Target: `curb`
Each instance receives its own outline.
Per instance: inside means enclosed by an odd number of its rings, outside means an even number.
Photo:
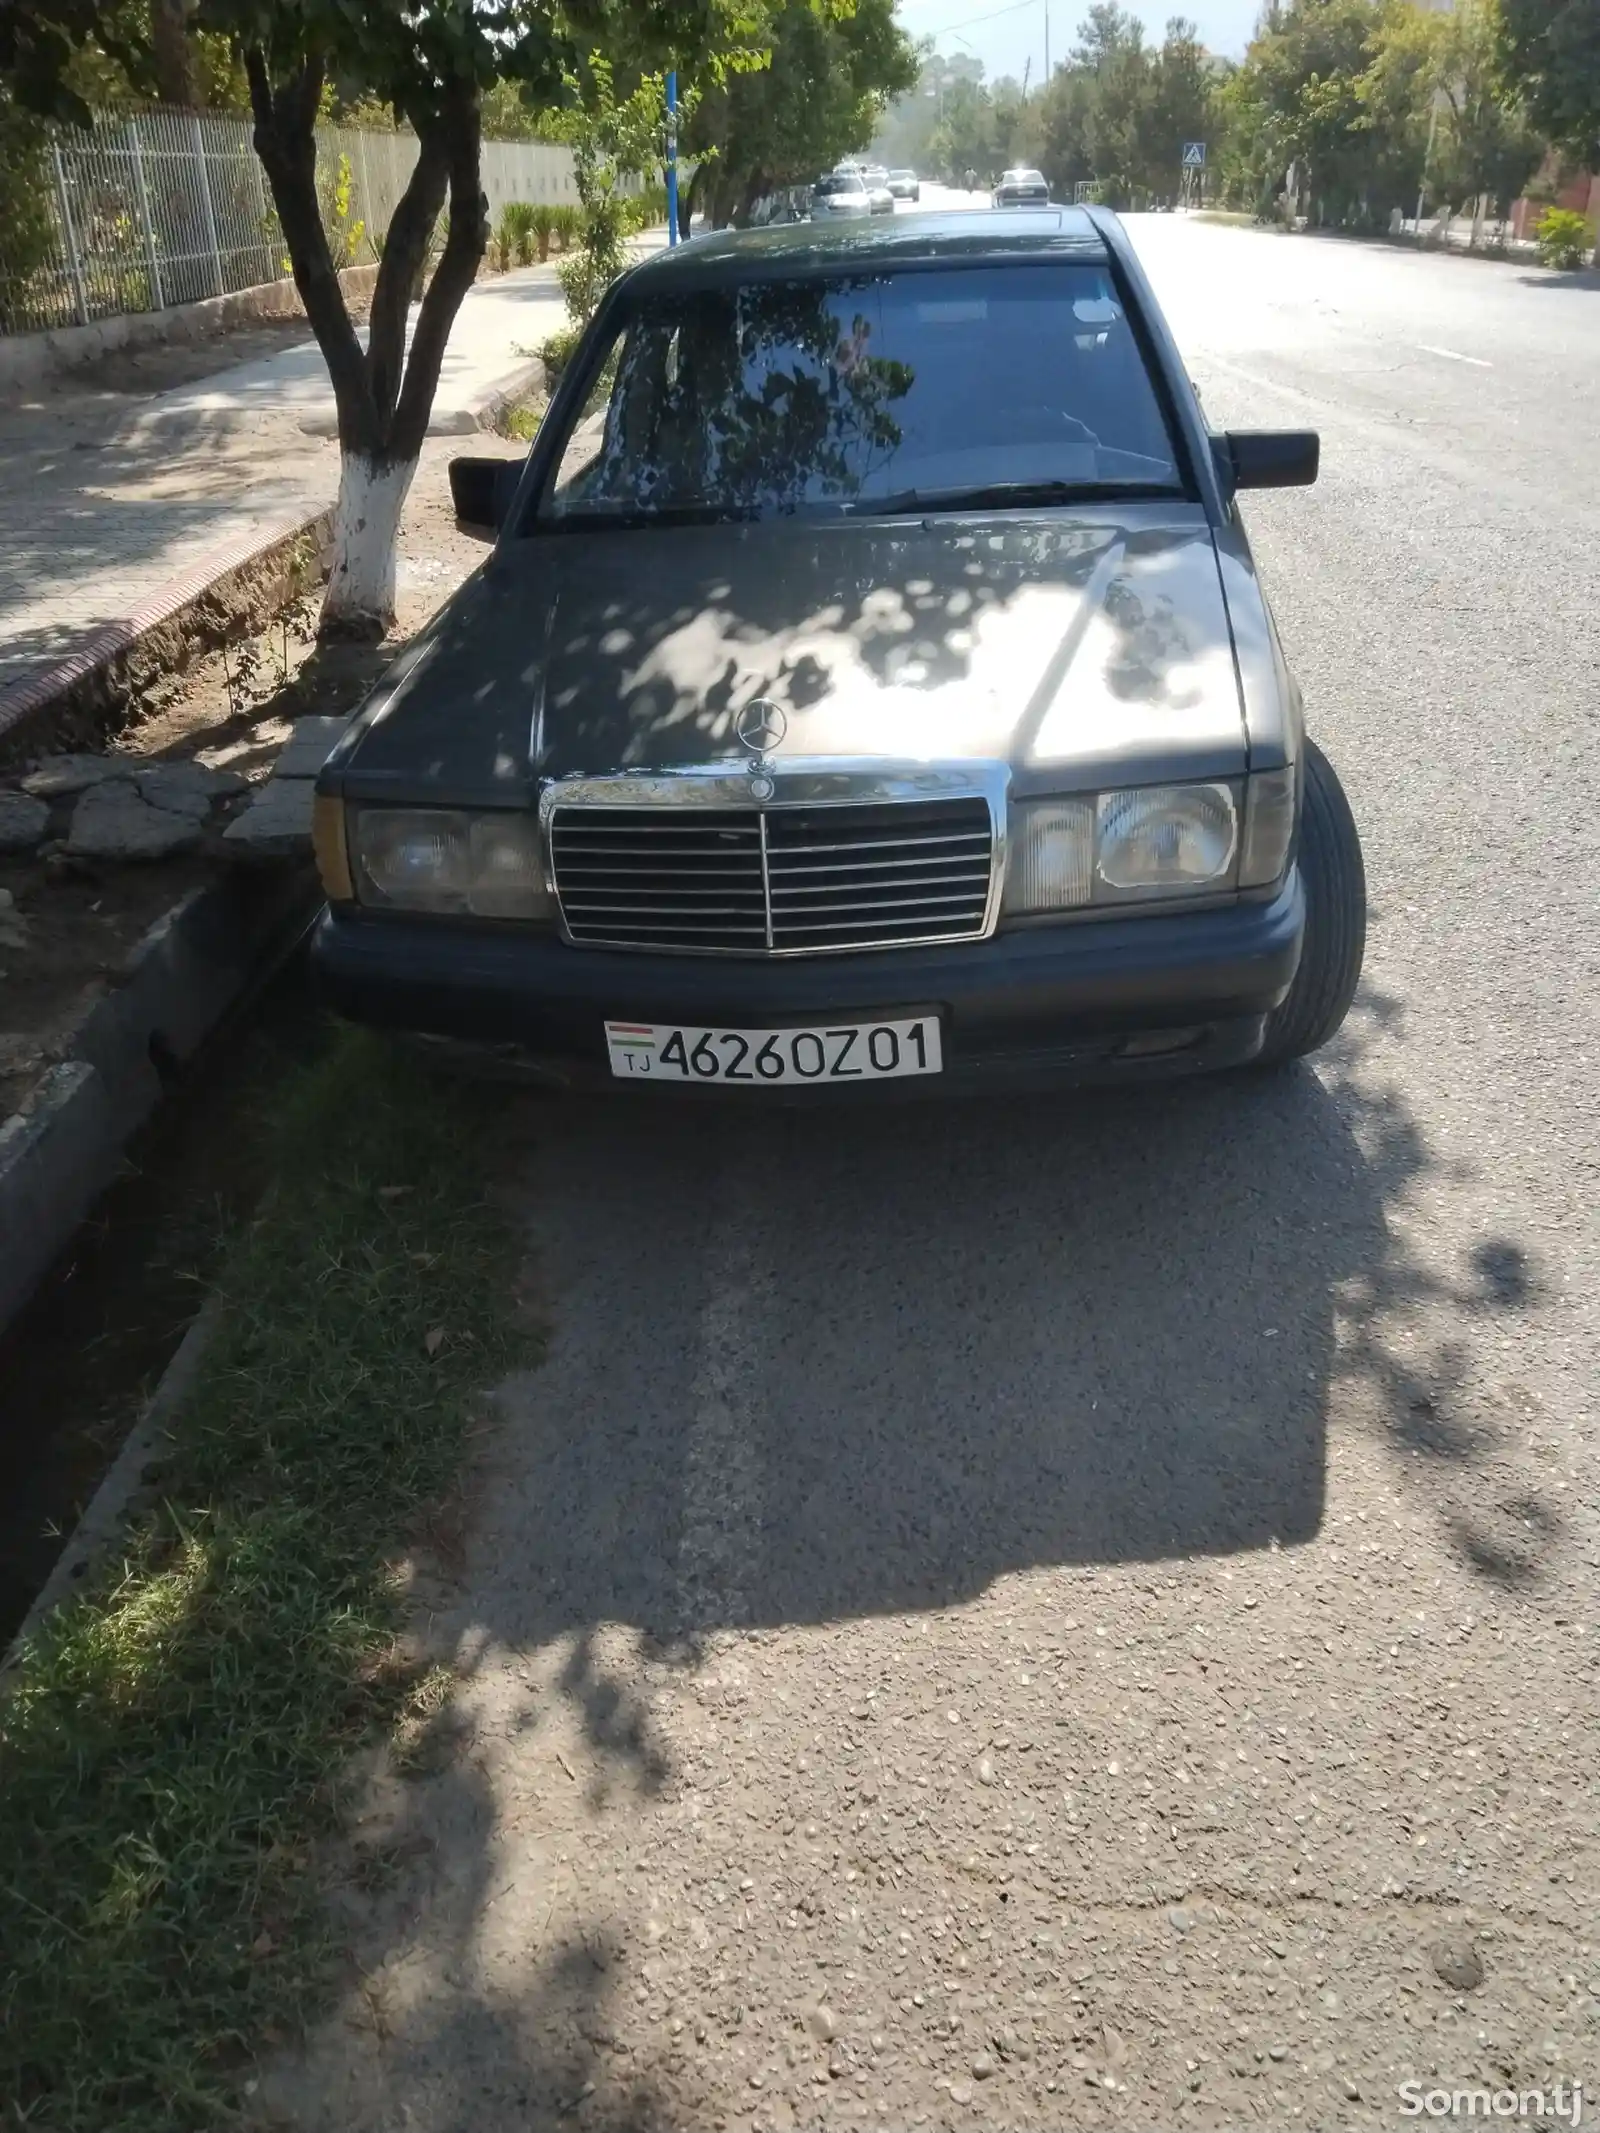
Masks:
[[[210,1293],[166,1367],[142,1415],[92,1497],[45,1582],[0,1659],[0,1681],[16,1663],[26,1643],[58,1607],[72,1595],[97,1557],[115,1540],[146,1489],[155,1485],[145,1470],[159,1458],[172,1421],[193,1386],[206,1351],[223,1316],[220,1293]]]
[[[189,1061],[237,999],[305,925],[321,900],[310,869],[303,866],[265,873],[237,870],[193,890],[149,930],[132,954],[125,982],[96,1001],[74,1036],[72,1056],[47,1073],[28,1107],[0,1125],[0,1330],[19,1312],[94,1203],[119,1173],[127,1141],[158,1107],[173,1069]]]
[[[203,561],[157,588],[126,617],[100,627],[57,663],[0,688],[0,742],[8,738],[26,720],[66,698],[113,693],[106,688],[116,678],[108,672],[153,632],[192,616],[202,602],[233,574],[276,560],[279,550],[286,565],[292,565],[294,545],[309,536],[315,545],[319,566],[332,538],[333,512],[329,507],[316,512],[278,513],[250,532],[214,548]]]
[[[501,413],[532,390],[544,387],[547,370],[541,357],[527,357],[505,373],[493,385],[483,386],[457,406],[433,412],[426,436],[472,435],[493,428]],[[337,435],[337,413],[331,406],[309,411],[297,425],[303,434],[328,437]]]

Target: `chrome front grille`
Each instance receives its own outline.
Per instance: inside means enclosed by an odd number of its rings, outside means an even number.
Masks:
[[[985,929],[994,857],[990,806],[984,797],[963,795],[946,799],[744,808],[556,804],[550,816],[550,851],[555,884],[568,934],[579,944],[686,952],[769,954],[820,953],[979,937]]]

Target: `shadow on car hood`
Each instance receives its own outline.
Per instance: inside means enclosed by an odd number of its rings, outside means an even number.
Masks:
[[[1245,768],[1246,740],[1229,630],[1209,528],[1197,506],[1147,505],[969,519],[808,521],[535,537],[506,544],[439,621],[430,653],[376,717],[350,764],[358,778],[469,798],[528,779],[749,760],[733,731],[740,712],[757,696],[779,704],[787,725],[778,755],[1009,761],[1016,789],[1088,786],[1107,778],[1235,774]]]

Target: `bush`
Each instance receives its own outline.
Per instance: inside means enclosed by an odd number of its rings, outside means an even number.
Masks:
[[[366,230],[365,220],[354,215],[355,194],[353,170],[349,155],[341,151],[332,169],[319,172],[318,191],[322,217],[334,266],[338,271],[354,265],[359,257]]]
[[[1534,233],[1541,263],[1551,267],[1569,270],[1581,267],[1595,240],[1585,216],[1575,211],[1550,207],[1535,226]]]
[[[625,221],[628,232],[637,232],[658,226],[667,220],[667,195],[664,185],[651,185],[636,195],[627,196],[623,204]]]
[[[537,243],[537,257],[541,263],[548,260],[552,238],[555,231],[558,210],[552,205],[540,203],[531,210],[530,226]]]
[[[546,368],[548,384],[553,388],[569,363],[581,336],[578,327],[565,327],[552,334],[540,345],[538,353]]]
[[[502,255],[509,261],[513,256],[516,265],[525,266],[532,262],[534,242],[534,218],[537,211],[530,203],[515,201],[507,204],[501,214],[497,234]]]
[[[48,137],[42,122],[17,109],[0,91],[0,332],[22,331],[37,323],[30,283],[39,270],[50,264],[57,248],[45,159]]]

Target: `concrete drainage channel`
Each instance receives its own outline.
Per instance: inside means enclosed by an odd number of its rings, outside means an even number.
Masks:
[[[95,1000],[78,1026],[67,1056],[49,1069],[23,1108],[0,1127],[0,1332],[12,1320],[118,1171],[127,1144],[225,1015],[287,955],[321,901],[308,855],[313,779],[345,720],[336,716],[301,719],[272,776],[224,833],[224,841],[273,863],[236,869],[192,889],[145,933],[117,983]],[[100,759],[73,809],[69,842],[119,834],[139,848],[184,826],[184,817],[154,800],[166,791],[148,770],[121,775],[115,759]],[[48,760],[32,783],[49,793],[51,780],[85,773],[53,769]]]
[[[128,1143],[228,1010],[291,949],[317,909],[318,893],[308,867],[265,879],[237,875],[195,890],[144,936],[125,983],[96,1002],[78,1032],[72,1055],[49,1069],[25,1108],[0,1127],[0,1235],[7,1243],[0,1265],[0,1329],[11,1322],[119,1170]]]
[[[94,1269],[107,1233],[131,1218],[119,1201],[130,1175],[175,1168],[195,1104],[238,1109],[227,1083],[232,1039],[246,1037],[264,993],[288,971],[322,901],[309,850],[314,777],[346,717],[302,717],[271,774],[221,833],[221,846],[247,858],[190,887],[140,938],[113,983],[91,1001],[59,1058],[0,1129],[0,1379],[7,1389],[0,1421],[0,1640],[25,1613],[30,1624],[71,1589],[129,1499],[163,1409],[161,1396],[106,1475],[106,1411],[121,1412],[153,1366],[177,1367],[169,1352],[192,1305],[150,1282],[137,1247]],[[40,764],[29,800],[69,810],[67,847],[81,819],[87,841],[120,825],[134,846],[185,826],[157,773],[127,767],[132,759],[52,757]],[[233,1118],[192,1160],[206,1185],[245,1121]],[[118,1316],[173,1325],[171,1336],[133,1339],[118,1372]],[[79,1351],[105,1343],[107,1364],[68,1384]],[[85,1500],[89,1507],[57,1561],[47,1534],[66,1529]],[[64,1308],[76,1317],[65,1342],[38,1329]],[[289,1016],[300,1025],[308,1020],[296,979]],[[196,778],[195,807],[219,804]],[[193,1363],[201,1332],[179,1350]]]
[[[321,901],[309,869],[299,865],[264,876],[232,876],[189,897],[146,935],[131,982],[103,1000],[74,1057],[54,1069],[29,1112],[4,1128],[0,1204],[9,1317],[0,1344],[0,1644],[70,1592],[147,1475],[155,1435],[216,1314],[200,1303],[236,1229],[270,1179],[270,1158],[254,1129],[259,1105],[315,1036],[298,949]],[[157,1400],[146,1409],[142,1394],[154,1381]],[[19,1275],[34,1269],[25,1297]]]

